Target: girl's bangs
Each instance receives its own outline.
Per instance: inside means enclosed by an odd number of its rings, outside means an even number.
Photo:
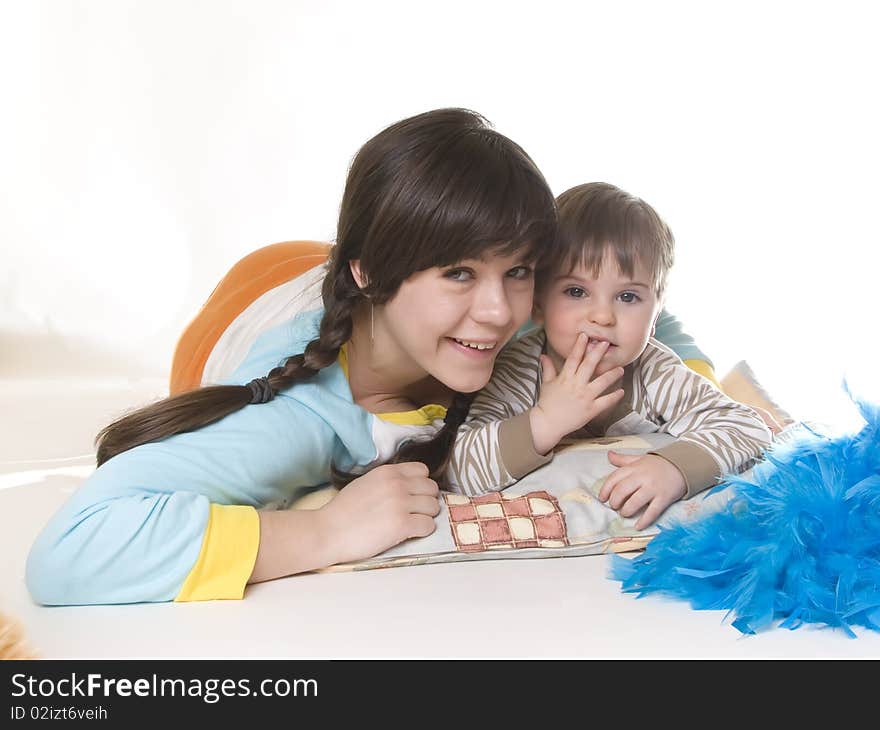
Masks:
[[[464,260],[483,257],[490,252],[505,255],[522,252],[526,263],[530,263],[552,247],[556,234],[556,206],[552,193],[540,173],[522,151],[510,149],[510,141],[475,137],[465,138],[441,151],[435,150],[432,161],[424,160],[418,175],[410,175],[421,182],[417,187],[402,182],[390,210],[386,208],[383,230],[377,238],[376,263],[386,271],[383,277],[393,291],[404,278],[416,272],[437,266],[448,266]],[[390,261],[400,275],[392,277],[388,267]]]
[[[522,253],[524,262],[532,263],[555,241],[556,219],[555,203],[549,188],[531,172],[505,159],[506,164],[486,164],[482,174],[471,174],[451,183],[443,206],[439,206],[432,220],[425,221],[426,256],[419,268],[450,265],[462,260],[480,258],[490,253],[505,255]]]

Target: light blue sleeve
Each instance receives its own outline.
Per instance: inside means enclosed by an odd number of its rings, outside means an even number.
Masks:
[[[325,483],[333,453],[334,432],[323,420],[292,398],[277,398],[270,403],[245,408],[199,430],[140,446],[120,454],[101,465],[51,520],[33,546],[27,562],[26,581],[35,601],[45,604],[123,603],[173,600],[199,556],[211,503],[284,507],[305,487]]]
[[[683,360],[701,360],[706,362],[714,369],[712,362],[696,345],[693,338],[683,331],[682,324],[671,314],[667,310],[663,309],[658,319],[653,337],[671,349]]]
[[[211,504],[284,507],[310,487],[326,483],[331,461],[340,461],[339,439],[328,415],[338,411],[346,421],[350,401],[327,388],[341,373],[322,372],[315,382],[278,395],[272,402],[247,407],[201,429],[143,445],[120,454],[101,465],[51,519],[33,545],[26,565],[26,582],[35,602],[51,605],[168,601],[174,599],[199,556]],[[243,374],[262,369],[267,362],[291,355],[289,333],[277,328],[256,344],[240,370]],[[357,433],[364,431],[363,424],[349,423],[347,427]],[[371,441],[364,448],[370,457]]]

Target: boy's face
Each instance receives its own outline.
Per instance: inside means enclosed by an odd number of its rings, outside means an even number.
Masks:
[[[607,252],[596,277],[579,265],[571,272],[560,272],[545,286],[537,298],[533,320],[544,325],[547,334],[550,356],[558,370],[570,352],[580,332],[584,332],[589,338],[588,349],[595,348],[600,340],[607,340],[610,344],[594,375],[599,375],[616,367],[628,365],[641,355],[652,332],[661,308],[661,304],[647,270],[637,263],[632,277],[625,276],[620,270],[613,255]]]

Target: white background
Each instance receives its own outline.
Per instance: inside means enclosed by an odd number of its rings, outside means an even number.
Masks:
[[[796,417],[857,424],[839,384],[845,374],[858,392],[876,399],[878,248],[877,31],[867,3],[536,2],[327,2],[150,0],[0,1],[0,376],[53,377],[107,373],[160,376],[167,374],[176,338],[222,275],[239,258],[259,246],[290,239],[332,239],[346,168],[359,145],[383,127],[405,116],[441,106],[473,107],[531,153],[556,193],[591,179],[616,183],[652,203],[677,234],[677,258],[669,305],[723,374],[739,359],[747,360],[773,396]]]

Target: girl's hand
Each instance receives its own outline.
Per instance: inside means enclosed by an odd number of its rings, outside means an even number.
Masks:
[[[332,564],[355,561],[371,557],[409,538],[427,536],[435,530],[434,518],[440,512],[438,484],[430,478],[427,466],[419,462],[406,462],[398,464],[379,466],[352,481],[329,502],[318,510],[320,529],[328,544]]]
[[[617,367],[592,380],[595,370],[608,347],[608,342],[600,342],[588,351],[586,334],[581,333],[558,375],[550,358],[545,355],[541,356],[543,379],[539,401],[530,411],[530,421],[534,443],[538,453],[546,454],[566,435],[582,427],[600,413],[613,406],[623,398],[624,389],[619,389],[607,394],[601,395],[623,376],[623,367]]]
[[[644,507],[644,511],[636,524],[636,530],[642,530],[649,526],[673,503],[683,498],[686,493],[686,482],[678,468],[662,457],[653,454],[639,455],[624,455],[609,450],[608,456],[609,461],[618,468],[607,477],[598,495],[600,501],[605,502],[624,517],[631,517]]]

